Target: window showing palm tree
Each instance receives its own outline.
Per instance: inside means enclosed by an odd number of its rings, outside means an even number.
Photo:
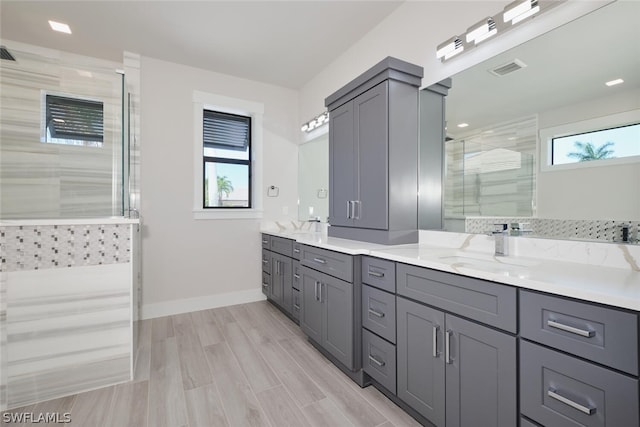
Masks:
[[[233,192],[234,188],[231,181],[229,180],[227,176],[217,176],[217,186],[218,202],[218,206],[222,206],[223,202],[223,194],[227,199],[232,191]]]
[[[613,158],[614,150],[608,149],[613,146],[614,142],[609,141],[596,148],[591,142],[586,143],[578,141],[574,141],[574,146],[577,151],[571,152],[566,155],[569,157],[574,158],[581,162],[604,159]]]

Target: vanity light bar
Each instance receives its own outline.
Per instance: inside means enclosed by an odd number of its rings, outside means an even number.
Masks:
[[[468,48],[472,48],[491,37],[495,36],[499,33],[503,33],[524,20],[542,11],[546,11],[566,1],[564,0],[544,1],[540,4],[538,0],[516,0],[505,7],[501,13],[503,22],[498,22],[492,17],[488,17],[468,28],[466,32],[461,36],[455,36],[437,46],[436,53],[436,58],[443,62],[461,53]]]
[[[319,127],[323,125],[329,121],[329,112],[326,111],[321,114],[313,119],[303,124],[300,131],[306,132],[310,132]]]

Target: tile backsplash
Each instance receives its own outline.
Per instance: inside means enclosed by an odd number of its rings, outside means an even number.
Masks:
[[[630,226],[629,237],[633,240],[637,239],[640,228],[640,221],[593,220],[575,220],[553,219],[522,217],[467,217],[465,221],[465,228],[467,233],[486,233],[493,229],[493,223],[528,223],[527,229],[532,230],[531,236],[546,237],[557,239],[567,239],[590,240],[608,242],[622,242],[622,225]]]
[[[33,270],[93,265],[124,263],[129,262],[131,249],[130,232],[130,224],[90,224],[88,225],[40,225],[6,226],[0,227],[0,270],[7,271]]]

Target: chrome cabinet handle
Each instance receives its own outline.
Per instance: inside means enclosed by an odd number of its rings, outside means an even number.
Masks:
[[[294,304],[293,307],[295,310],[300,310],[300,305],[298,305]]]
[[[300,249],[296,248],[294,248],[293,251],[295,253],[300,253]]]
[[[352,218],[355,219],[359,220],[360,219],[361,209],[361,201],[357,200],[355,201],[353,201],[353,213]],[[356,206],[358,207],[357,211],[357,215],[356,212]]]
[[[433,357],[436,358],[440,355],[437,349],[437,337],[439,330],[440,327],[438,325],[434,325],[432,331],[432,337],[433,353]]]
[[[317,281],[315,281],[314,292],[314,297],[317,302],[318,300],[318,288],[319,282]]]
[[[586,406],[580,404],[568,398],[563,396],[557,392],[554,388],[549,388],[547,392],[548,396],[565,404],[587,415],[593,415],[596,411],[596,407]]]
[[[263,238],[262,243],[264,244],[268,244],[268,240],[264,240]]]
[[[451,364],[452,362],[451,357],[451,353],[450,349],[451,345],[451,337],[452,331],[448,329],[445,333],[445,363],[447,364]]]
[[[263,259],[262,263],[263,261],[263,264],[268,264],[269,261],[267,259]]]
[[[280,261],[276,261],[276,274],[280,274]]]
[[[325,286],[324,283],[320,282],[319,283],[319,302],[322,303],[323,303],[323,286]]]
[[[381,312],[379,312],[371,308],[369,308],[368,311],[368,313],[375,316],[380,318],[384,318],[385,317],[385,313]]]
[[[376,364],[377,366],[381,367],[385,366],[385,362],[381,361],[380,361],[373,356],[371,355],[369,355],[369,360]]]
[[[263,281],[262,285],[263,287],[268,288],[269,284],[268,286],[268,283],[264,283]]]
[[[590,338],[595,335],[595,331],[590,330],[586,330],[574,327],[552,320],[547,320],[547,326],[558,329],[575,334],[585,337]]]
[[[347,201],[347,211],[346,215],[347,219],[353,218],[351,216],[351,211],[352,203],[351,201]]]
[[[294,274],[294,278],[296,279],[300,279],[300,275],[298,274]]]
[[[368,275],[373,277],[380,278],[384,277],[384,273],[377,272],[369,270],[368,271]]]
[[[317,263],[324,264],[326,264],[326,260],[319,258],[313,258],[313,261]]]

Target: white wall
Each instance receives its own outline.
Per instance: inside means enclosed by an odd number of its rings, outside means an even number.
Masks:
[[[437,45],[455,35],[464,33],[467,28],[488,16],[497,16],[511,0],[496,1],[470,0],[465,1],[407,1],[358,42],[353,45],[332,63],[322,70],[307,84],[301,89],[301,117],[312,117],[325,110],[324,103],[325,98],[387,56],[393,56],[422,66],[425,71],[423,86],[428,86],[493,56],[574,19],[611,1],[568,1],[526,23],[517,27],[443,64],[434,57]]]
[[[194,167],[201,168],[201,164],[193,165],[193,90],[256,102],[264,104],[263,161],[263,186],[254,190],[263,193],[265,219],[295,219],[297,215],[297,143],[299,136],[298,92],[291,90],[150,58],[143,57],[141,62],[141,213],[143,219],[142,290],[143,317],[152,317],[260,298],[261,286],[259,220],[193,220],[193,197]],[[279,198],[266,197],[266,188],[272,184],[280,188]],[[283,214],[283,208],[288,208],[288,214]]]

